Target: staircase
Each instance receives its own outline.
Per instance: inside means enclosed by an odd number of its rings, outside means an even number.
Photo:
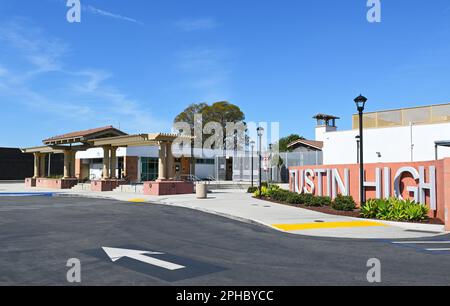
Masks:
[[[90,191],[91,189],[91,184],[89,183],[80,183],[76,185],[70,190],[77,191]]]
[[[131,185],[122,185],[118,187],[113,190],[115,192],[128,193],[132,193],[143,194],[143,185],[141,184],[135,184]]]
[[[247,190],[250,186],[251,188],[251,183],[247,182],[223,182],[215,181],[207,184],[209,190]]]

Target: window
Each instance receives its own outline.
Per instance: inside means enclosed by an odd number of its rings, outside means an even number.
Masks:
[[[158,158],[150,158],[142,157],[141,160],[141,181],[145,182],[146,181],[155,181],[158,177],[159,162]]]
[[[196,163],[199,164],[209,165],[213,165],[215,164],[215,160],[213,159],[196,159]]]

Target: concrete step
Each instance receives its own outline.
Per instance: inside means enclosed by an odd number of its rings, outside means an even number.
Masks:
[[[90,191],[91,189],[91,185],[88,183],[80,183],[76,185],[70,190],[79,191]]]
[[[234,189],[247,190],[252,185],[249,183],[214,183],[214,182],[208,184],[208,189],[213,190],[211,189],[220,190],[225,190]]]
[[[122,185],[113,190],[114,192],[129,193],[134,193],[143,194],[143,185]]]

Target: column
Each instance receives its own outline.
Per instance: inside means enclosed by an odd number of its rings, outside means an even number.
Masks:
[[[39,154],[41,153],[34,153],[34,174],[33,178],[35,179],[39,177]]]
[[[168,179],[174,179],[175,175],[174,162],[174,158],[172,150],[172,143],[168,142],[166,145],[167,159],[167,172]]]
[[[159,159],[158,178],[158,180],[162,181],[167,179],[167,175],[166,168],[167,164],[166,155],[166,144],[163,142],[160,143]]]
[[[191,157],[191,175],[195,176],[196,174],[196,159],[195,155]]]
[[[39,153],[39,177],[42,178],[46,177],[45,172],[46,174],[45,167],[45,154],[41,153],[40,155]]]
[[[103,180],[106,180],[110,178],[110,147],[108,146],[104,146],[106,147],[103,147],[104,152],[103,163]]]
[[[450,158],[444,158],[442,162],[443,164],[442,173],[443,171],[444,175],[441,186],[439,182],[436,184],[438,184],[437,188],[442,187],[443,191],[444,213],[445,227],[446,231],[450,231]]]
[[[64,170],[63,179],[69,179],[70,177],[70,159],[71,151],[67,150],[65,150],[64,153]]]
[[[117,179],[116,173],[117,163],[116,159],[117,155],[117,147],[111,147],[111,157],[110,166],[110,178],[113,179]]]
[[[74,178],[76,177],[75,170],[75,161],[76,151],[70,151],[70,178]]]

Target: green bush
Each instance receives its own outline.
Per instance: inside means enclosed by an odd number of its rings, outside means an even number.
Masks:
[[[365,218],[384,220],[397,221],[422,221],[426,219],[429,212],[429,210],[425,205],[418,204],[413,201],[407,200],[400,200],[396,198],[391,198],[387,200],[381,199],[372,199],[368,201],[361,208],[361,216]]]
[[[269,191],[268,187],[262,186],[260,192],[259,188],[254,192],[254,196],[257,197],[261,196],[266,197],[270,196],[269,195]]]
[[[293,193],[292,193],[286,190],[282,190],[280,189],[278,190],[273,190],[270,192],[270,196],[272,200],[283,202],[287,202],[289,197],[292,197],[297,194]],[[295,204],[294,202],[293,204]]]
[[[331,206],[334,209],[340,211],[353,211],[355,208],[356,210],[356,204],[354,200],[351,196],[346,196],[338,195],[332,203]]]
[[[249,187],[247,191],[247,193],[254,194],[258,189],[258,187]]]
[[[310,205],[314,200],[314,196],[311,194],[306,193],[302,193],[301,195],[300,193],[300,203],[298,203],[306,206],[310,206]]]
[[[316,196],[318,197],[313,197],[310,203],[305,205],[314,207],[318,207],[331,206],[332,204],[332,200],[330,197],[326,197]]]
[[[271,197],[271,193],[276,192],[280,190],[280,187],[277,185],[267,185],[267,183],[263,183],[261,186],[262,192],[262,196],[267,197]],[[259,196],[259,188],[257,187],[250,187],[248,190],[249,193],[254,193],[254,196]]]
[[[299,194],[290,192],[287,196],[286,201],[287,203],[295,205],[301,204],[301,195]]]

